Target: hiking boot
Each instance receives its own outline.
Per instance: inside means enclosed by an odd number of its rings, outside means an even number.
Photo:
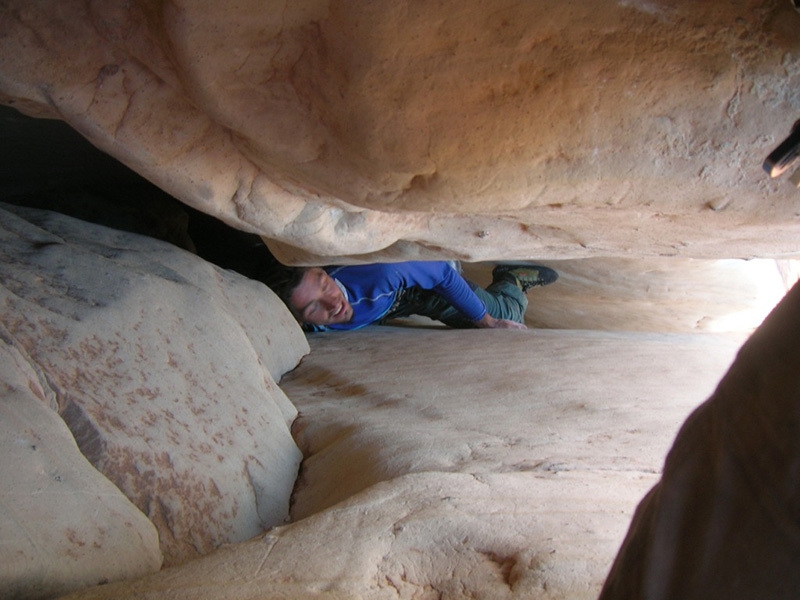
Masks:
[[[547,267],[536,265],[512,264],[499,264],[492,270],[493,281],[503,280],[511,282],[518,286],[523,292],[527,292],[531,287],[544,286],[553,283],[558,279],[558,275],[556,271]]]

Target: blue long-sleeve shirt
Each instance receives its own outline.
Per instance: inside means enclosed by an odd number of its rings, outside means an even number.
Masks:
[[[487,311],[486,307],[458,272],[448,262],[427,262],[414,261],[397,263],[382,263],[336,267],[325,269],[345,294],[353,309],[353,317],[349,323],[313,326],[313,330],[348,330],[357,329],[374,323],[385,317],[393,305],[397,295],[401,290],[415,286],[436,292],[468,318],[475,321],[482,319]]]

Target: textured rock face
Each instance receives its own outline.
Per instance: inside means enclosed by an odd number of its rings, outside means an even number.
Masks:
[[[29,113],[63,118],[91,141],[187,203],[239,227],[264,234],[284,261],[331,262],[342,256],[394,258],[445,255],[472,260],[527,257],[562,258],[639,255],[720,258],[796,254],[797,195],[787,183],[769,181],[759,167],[765,156],[787,133],[800,108],[797,82],[800,72],[799,16],[787,1],[765,0],[710,3],[669,0],[579,3],[484,1],[441,3],[308,1],[287,3],[191,1],[171,2],[9,1],[0,20],[0,91],[3,101]]]
[[[93,226],[51,213],[9,207],[2,213],[2,284],[0,288],[4,337],[37,374],[40,395],[56,405],[87,459],[123,491],[156,525],[166,564],[175,564],[229,542],[241,541],[284,521],[300,457],[288,428],[297,412],[274,382],[307,352],[307,343],[284,305],[263,285],[215,267],[180,249],[142,237]]]
[[[0,466],[0,537],[2,544],[0,551],[0,597],[20,599],[50,598],[80,588],[143,575],[159,570],[162,560],[156,528],[118,489],[92,467],[81,454],[70,432],[49,403],[54,400],[24,350],[16,346],[3,328],[0,338]]]

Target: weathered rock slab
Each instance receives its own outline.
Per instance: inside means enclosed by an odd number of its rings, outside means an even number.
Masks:
[[[0,311],[5,335],[39,374],[46,396],[56,404],[84,455],[151,519],[157,527],[166,564],[176,564],[227,543],[247,539],[287,519],[290,494],[301,457],[288,428],[297,412],[274,381],[296,365],[309,346],[287,309],[266,286],[214,266],[167,243],[91,225],[45,211],[7,207],[2,212]]]

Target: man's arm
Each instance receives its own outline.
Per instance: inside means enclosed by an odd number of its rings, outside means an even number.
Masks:
[[[488,313],[484,304],[472,290],[464,278],[456,271],[446,263],[440,262],[427,263],[411,262],[406,264],[415,279],[414,283],[426,289],[432,289],[443,297],[475,324],[478,328],[527,329],[525,325],[514,321],[494,318]]]

